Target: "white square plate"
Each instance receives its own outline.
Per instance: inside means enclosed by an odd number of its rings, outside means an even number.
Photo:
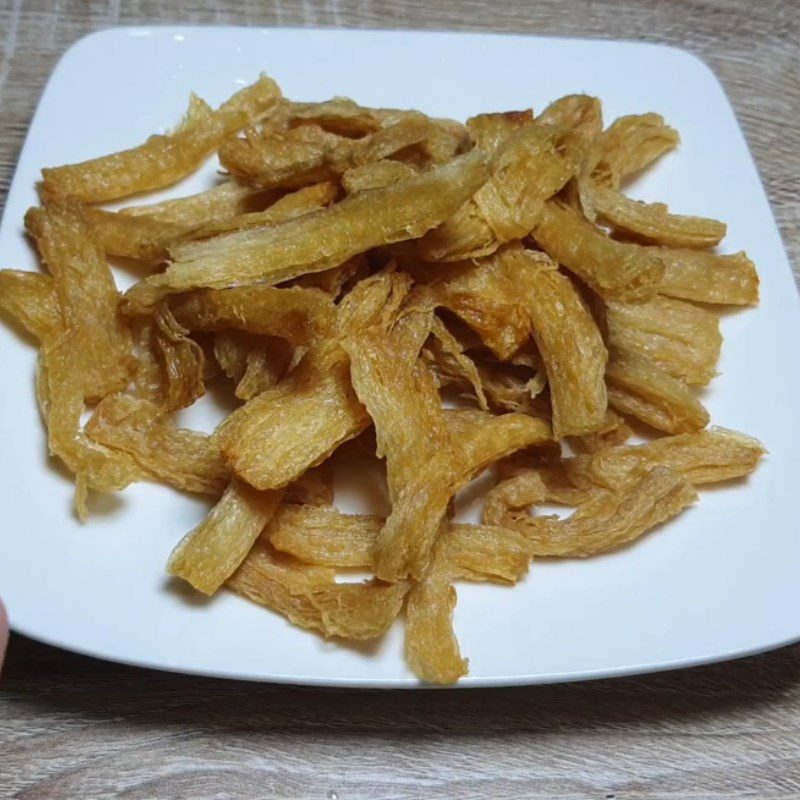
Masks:
[[[754,476],[742,485],[703,491],[699,505],[629,549],[583,562],[535,563],[527,580],[515,588],[460,585],[455,627],[471,669],[462,686],[540,683],[643,672],[725,659],[771,648],[800,638],[800,525],[793,499],[799,474],[800,308],[788,261],[751,157],[721,85],[704,64],[684,51],[646,44],[470,34],[222,28],[114,29],[84,38],[64,56],[50,80],[32,124],[12,186],[0,232],[0,265],[34,269],[36,261],[22,234],[22,215],[36,200],[34,188],[41,167],[77,161],[133,145],[177,123],[192,89],[214,105],[265,70],[293,98],[313,101],[346,94],[367,105],[407,107],[461,119],[480,111],[542,106],[565,93],[586,92],[602,97],[607,121],[623,113],[659,112],[680,131],[683,144],[636,184],[637,196],[663,200],[682,213],[714,216],[730,223],[725,251],[746,249],[759,267],[763,286],[761,307],[725,315],[721,373],[704,397],[715,423],[760,437],[771,452]],[[218,676],[334,686],[406,687],[418,685],[403,663],[399,625],[374,648],[347,648],[289,626],[283,619],[224,592],[207,603],[182,593],[168,582],[162,567],[176,540],[201,519],[206,505],[163,487],[139,484],[101,506],[83,527],[71,516],[72,483],[48,462],[33,393],[34,348],[3,325],[0,340],[4,378],[0,402],[2,521],[0,525],[0,587],[15,630],[65,648],[137,665]],[[170,194],[189,193],[211,185],[215,164]],[[207,405],[188,414],[183,423],[209,427],[219,414]]]

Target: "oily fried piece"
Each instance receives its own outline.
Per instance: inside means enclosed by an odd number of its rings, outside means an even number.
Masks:
[[[466,128],[474,144],[488,155],[493,154],[506,139],[515,132],[533,122],[533,113],[531,109],[526,110],[479,114],[468,119],[466,123]]]
[[[412,164],[395,160],[385,159],[349,168],[343,174],[341,178],[342,187],[348,195],[371,189],[380,188],[409,179],[419,173],[419,169]]]
[[[237,329],[251,333],[282,337],[295,344],[306,345],[329,333],[334,319],[335,307],[330,297],[319,290],[296,287],[289,288],[255,285],[234,287],[220,290],[207,289],[174,296],[170,301],[170,307],[175,318],[181,325],[192,331]]]
[[[352,141],[327,132],[317,126],[306,125],[292,130],[284,131],[265,129],[259,134],[249,129],[244,138],[230,138],[219,149],[220,164],[238,178],[260,188],[296,188],[336,178],[349,162],[349,153],[355,145]]]
[[[329,505],[290,505],[287,500],[294,487],[289,487],[284,503],[269,525],[265,535],[276,549],[309,564],[328,567],[369,568],[372,563],[372,551],[385,519],[372,515],[348,515]],[[447,545],[447,557],[452,566],[454,577],[458,579],[514,584],[526,574],[530,559],[530,548],[526,538],[516,530],[487,525],[451,524]]]
[[[547,372],[552,408],[553,431],[556,438],[593,432],[603,423],[607,407],[607,396],[604,376],[607,358],[607,352],[596,323],[569,278],[559,273],[554,263],[545,256],[517,247],[509,247],[503,256],[509,278],[521,289],[521,299],[530,317],[535,341]]]
[[[634,417],[661,431],[674,434],[695,432],[705,427],[709,421],[709,414],[683,381],[673,377],[646,358],[625,350],[612,350],[606,370],[609,404],[617,411]]]
[[[262,343],[253,346],[248,350],[245,360],[245,368],[236,385],[234,393],[237,398],[244,400],[249,400],[278,384],[290,369],[296,352],[292,345],[287,340],[276,337],[267,337]]]
[[[198,229],[211,223],[247,213],[254,201],[267,198],[267,193],[257,191],[250,187],[228,180],[202,192],[189,196],[152,203],[126,207],[119,210],[119,215],[135,217],[145,217],[161,223],[175,225],[188,230]]]
[[[53,278],[42,273],[6,269],[0,271],[0,309],[4,310],[41,343],[52,341],[60,333],[62,324],[61,313]]]
[[[624,444],[633,434],[633,430],[625,423],[625,419],[612,410],[608,409],[602,426],[595,432],[570,439],[571,448],[579,453],[594,453],[611,447],[615,447]],[[609,389],[609,402],[611,402],[611,393]]]
[[[479,335],[484,344],[501,360],[507,360],[519,349],[530,336],[530,320],[520,300],[518,288],[510,278],[499,254],[481,260],[442,265],[436,271],[437,278],[428,286],[430,301],[454,313]]]
[[[662,155],[679,145],[680,138],[677,131],[667,125],[659,114],[652,113],[638,115],[629,115],[618,118],[596,139],[588,159],[588,177],[594,182],[617,190],[623,181],[648,166]]]
[[[196,96],[192,96],[187,114],[180,126],[171,134],[151,136],[145,143],[131,149],[76,164],[42,170],[42,194],[47,197],[71,197],[88,204],[114,200],[134,194],[166,187],[189,175],[230,136],[251,122],[268,114],[275,108],[280,98],[280,90],[272,80],[262,75],[256,83],[239,91],[215,111]]]
[[[94,239],[99,243],[106,255],[128,258],[150,262],[167,259],[169,247],[184,238],[190,230],[183,226],[159,221],[147,216],[133,216],[87,207],[82,212],[92,232]]]
[[[375,638],[386,632],[399,614],[408,587],[406,583],[387,584],[378,582],[336,584],[333,570],[322,567],[307,565],[276,552],[260,541],[252,549],[240,567],[228,581],[228,587],[248,599],[285,616],[295,625],[316,631],[327,637],[333,636],[357,640]]]
[[[86,365],[91,353],[86,331],[81,329],[62,330],[51,340],[45,341],[40,352],[36,384],[37,397],[47,429],[49,453],[59,458],[76,478],[75,509],[79,518],[84,521],[88,515],[87,498],[89,490],[104,492],[118,491],[142,477],[142,471],[129,455],[124,453],[114,452],[90,440],[81,429],[81,417],[85,410],[84,399],[86,395]]]
[[[119,296],[110,270],[78,208],[68,204],[51,204],[42,209],[36,209],[26,215],[28,230],[35,239],[43,260],[54,280],[54,287],[66,330],[80,332],[82,363],[80,369],[84,384],[84,398],[91,402],[124,388],[130,380],[132,365],[130,333],[118,313]]]
[[[155,353],[162,370],[164,393],[164,405],[169,411],[188,407],[205,393],[204,375],[205,369],[205,358],[202,348],[188,336],[190,331],[181,325],[175,318],[165,302],[158,307],[154,316],[154,333],[153,344]]]
[[[382,125],[382,114],[372,109],[362,107],[347,97],[335,97],[330,100],[318,103],[303,103],[293,102],[288,105],[288,122],[290,127],[305,125],[317,126],[330,133],[353,138],[359,138],[379,130]]]
[[[369,424],[369,416],[357,398],[351,384],[347,355],[339,344],[339,337],[349,335],[372,324],[389,325],[408,290],[408,279],[397,273],[383,272],[362,281],[339,303],[337,315],[337,335],[311,348],[293,371],[275,387],[252,399],[225,420],[219,430],[223,451],[236,473],[258,488],[276,488],[294,481],[308,468],[324,461],[339,445],[361,433]]]
[[[529,518],[523,522],[535,556],[586,557],[615,549],[636,539],[654,527],[679,513],[698,499],[690,482],[680,474],[664,467],[656,466],[632,478],[630,482],[617,490],[598,489],[592,497],[576,509],[571,516],[563,520]]]
[[[561,97],[549,104],[536,119],[537,124],[577,131],[584,135],[588,142],[600,135],[603,126],[602,105],[598,98],[583,94],[575,94]]]
[[[717,314],[691,304],[660,296],[648,303],[632,304],[608,302],[606,308],[609,346],[637,354],[647,359],[671,375],[691,385],[706,385],[714,375],[722,342]]]
[[[202,287],[219,288],[254,281],[275,284],[304,273],[318,272],[340,264],[360,253],[377,246],[420,236],[448,216],[476,191],[487,175],[479,152],[460,157],[445,165],[398,184],[353,195],[330,207],[278,225],[228,234],[206,241],[182,245],[173,252],[175,262],[163,274],[149,277],[128,292],[130,302],[149,305],[167,293]]]
[[[530,125],[506,139],[490,159],[488,166],[491,177],[474,195],[440,226],[426,235],[419,243],[420,253],[426,261],[454,261],[488,255],[505,242],[528,235],[540,217],[545,201],[561,189],[571,175],[571,169],[556,151],[552,136],[538,126]]]
[[[329,206],[338,196],[338,186],[331,182],[320,182],[297,190],[287,194],[269,205],[266,209],[211,221],[191,233],[191,240],[212,238],[221,234],[278,224]]]
[[[577,466],[585,477],[603,486],[613,488],[625,483],[636,469],[654,466],[663,466],[683,475],[694,485],[724,481],[744,477],[753,471],[766,451],[757,439],[738,432],[718,427],[713,427],[703,431],[660,438],[642,445],[613,448],[596,454],[571,468],[575,476]]]
[[[335,302],[348,287],[353,285],[369,274],[369,266],[367,258],[364,254],[360,254],[339,265],[320,272],[302,275],[292,280],[288,285],[311,289],[318,289],[329,295]]]
[[[650,299],[655,295],[664,272],[664,265],[656,251],[631,244],[620,243],[609,238],[605,233],[588,222],[572,209],[553,201],[546,204],[532,235],[537,244],[557,262],[570,270],[605,299],[631,303],[639,303]]]
[[[659,287],[659,293],[672,297],[699,302],[732,305],[758,305],[759,279],[754,265],[744,252],[726,255],[690,250],[665,248],[657,251],[665,266],[665,271]]]
[[[375,426],[379,456],[385,455],[392,512],[382,530],[375,549],[375,572],[385,580],[395,580],[411,572],[416,578],[424,574],[430,550],[450,500],[457,491],[495,461],[515,450],[550,438],[549,425],[521,414],[511,414],[498,417],[480,411],[443,412],[433,379],[423,365],[406,363],[390,338],[373,329],[344,343],[351,360],[351,377],[357,394],[367,408]]]
[[[434,550],[429,566],[423,578],[409,590],[406,608],[405,653],[409,667],[423,681],[439,684],[452,684],[468,672],[468,660],[461,657],[457,639],[452,627],[453,613],[457,599],[456,592],[452,584],[452,571],[446,552],[448,532],[444,530]]]
[[[256,540],[279,506],[283,494],[282,490],[261,492],[235,478],[230,481],[221,498],[202,522],[182,539],[172,552],[167,563],[167,570],[172,574],[185,580],[198,590],[209,595],[214,594],[242,563]]]
[[[584,194],[597,216],[617,230],[654,243],[673,247],[702,249],[716,246],[725,236],[727,227],[724,223],[708,218],[670,214],[665,204],[657,203],[646,203],[632,199],[613,189],[594,183],[588,183],[584,189]]]
[[[161,406],[150,401],[121,394],[105,397],[95,409],[86,427],[86,433],[94,441],[112,450],[129,454],[146,475],[182,490],[220,496],[230,481],[230,470],[222,459],[218,446],[208,434],[176,427]]]

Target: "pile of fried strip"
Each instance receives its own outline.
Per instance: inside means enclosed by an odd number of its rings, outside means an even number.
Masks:
[[[604,127],[599,99],[583,95],[564,96],[535,116],[531,110],[481,114],[462,123],[405,110],[364,108],[344,97],[312,104],[291,101],[264,75],[214,110],[195,96],[180,127],[128,150],[81,163],[42,170],[41,203],[24,220],[45,269],[0,272],[0,307],[40,342],[36,391],[51,453],[75,475],[77,514],[85,518],[89,492],[116,492],[137,481],[152,480],[209,497],[209,515],[177,543],[166,568],[209,596],[225,587],[324,636],[359,640],[382,636],[403,611],[409,668],[424,682],[451,684],[468,672],[452,627],[456,580],[513,584],[525,576],[533,559],[587,557],[625,546],[696,502],[698,486],[746,476],[765,451],[751,436],[708,426],[709,414],[693,392],[713,379],[721,345],[717,308],[756,304],[759,278],[746,254],[715,254],[727,226],[716,220],[672,214],[663,204],[634,201],[619,191],[625,182],[678,145],[678,134],[657,114],[625,116]],[[386,517],[344,514],[334,506],[333,479],[338,466],[353,458],[372,459],[382,468],[390,510]],[[172,415],[202,397],[209,381],[227,382],[240,403],[212,434],[179,428]],[[217,185],[200,194],[108,211],[101,205],[176,184],[216,155],[224,171]],[[487,469],[494,477],[479,525],[453,522],[455,494]],[[146,276],[121,295],[109,264],[132,259]],[[336,580],[355,568],[373,576],[361,582]],[[567,506],[565,515],[536,511],[544,504]]]

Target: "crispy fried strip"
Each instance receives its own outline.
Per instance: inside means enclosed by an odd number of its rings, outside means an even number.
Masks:
[[[228,330],[233,329],[285,338],[295,344],[307,345],[330,332],[334,319],[335,307],[329,296],[316,289],[287,288],[256,285],[217,290],[203,290],[176,296],[169,303],[175,319],[188,330]]]
[[[529,533],[534,556],[587,557],[611,550],[633,541],[655,526],[676,515],[697,500],[697,495],[691,484],[680,474],[663,467],[653,467],[616,491],[597,490],[594,496],[583,504],[566,520],[527,517],[519,523]]]
[[[757,305],[758,299],[759,279],[754,265],[744,252],[728,255],[677,249],[662,249],[657,252],[665,265],[665,272],[659,287],[659,293],[676,298],[707,303],[735,305]]]
[[[493,154],[508,137],[517,131],[533,122],[533,113],[531,109],[526,110],[479,114],[468,119],[466,123],[466,127],[473,142],[487,155]]]
[[[603,297],[630,303],[636,303],[651,299],[655,295],[664,272],[664,265],[657,253],[636,245],[616,242],[568,208],[555,202],[548,202],[532,234],[537,244],[555,260],[574,273]]]
[[[146,474],[158,480],[182,490],[220,496],[230,481],[230,470],[222,459],[218,446],[211,437],[198,431],[177,428],[160,406],[149,401],[120,394],[106,397],[96,408],[86,427],[86,433],[94,441],[111,449],[130,455]]]
[[[205,394],[204,374],[205,370],[205,356],[199,345],[189,337],[189,330],[178,323],[166,303],[162,303],[156,311],[154,318],[154,350],[162,370],[164,391],[164,404],[168,411],[188,407]]]
[[[620,350],[613,350],[606,369],[609,403],[615,410],[632,416],[660,430],[674,434],[695,432],[705,427],[709,421],[709,414],[684,383],[637,354]]]
[[[101,251],[95,243],[79,209],[71,205],[59,204],[31,210],[26,216],[27,229],[35,238],[43,260],[54,279],[54,286],[66,330],[81,332],[81,347],[85,348],[84,397],[90,401],[98,400],[107,394],[123,389],[130,380],[132,365],[130,333],[118,315],[118,295],[113,277]]]
[[[303,564],[274,552],[265,544],[257,543],[227,584],[233,591],[288,618],[295,625],[316,631],[327,637],[334,636],[357,640],[374,638],[386,632],[400,612],[408,587],[407,583],[385,584],[377,581],[354,584],[336,584],[332,570]]]
[[[607,358],[607,352],[596,324],[570,280],[558,272],[555,264],[542,255],[511,246],[502,256],[510,280],[521,288],[521,298],[530,316],[534,337],[546,369],[551,394],[553,429],[556,437],[589,433],[602,425],[607,407],[607,396],[604,378]]]
[[[701,249],[716,246],[725,236],[727,227],[724,223],[708,218],[670,214],[665,205],[658,203],[646,203],[632,199],[613,189],[591,182],[584,187],[585,196],[597,215],[617,230],[629,233],[658,244],[676,247]]]
[[[348,195],[371,189],[382,188],[408,179],[419,173],[419,169],[411,164],[387,159],[352,167],[343,173],[341,180],[342,186]]]
[[[722,343],[718,315],[689,303],[660,296],[650,302],[637,304],[607,303],[606,314],[609,346],[635,353],[650,360],[653,364],[691,385],[708,383],[714,375]]]
[[[406,609],[405,654],[410,668],[421,680],[438,684],[452,684],[468,672],[468,660],[461,657],[458,643],[452,627],[453,612],[457,599],[455,590],[452,584],[451,567],[446,554],[448,531],[444,530],[434,550],[430,564],[423,578],[409,590]]]
[[[176,261],[164,274],[150,277],[129,291],[128,300],[148,306],[167,293],[202,287],[219,288],[254,281],[275,284],[308,272],[318,272],[344,262],[355,255],[377,246],[417,237],[440,222],[472,195],[487,177],[480,153],[476,152],[456,159],[444,166],[394,185],[353,195],[330,208],[270,227],[233,233],[206,241],[183,245],[172,252]]]
[[[150,137],[143,145],[77,164],[41,170],[43,175],[42,193],[48,197],[72,197],[83,202],[92,203],[107,201],[171,185],[195,171],[206,157],[219,147],[223,140],[253,120],[264,116],[275,108],[280,98],[280,91],[272,80],[262,75],[256,83],[239,91],[215,112],[193,95],[184,122],[172,134]]]
[[[53,279],[49,276],[41,273],[5,269],[0,271],[0,308],[8,313],[24,327],[26,331],[42,343],[53,340],[61,330],[61,313]]]
[[[166,259],[169,247],[187,235],[191,229],[181,225],[165,222],[146,216],[133,216],[88,207],[82,210],[95,238],[107,255],[129,258],[146,261],[157,261]]]
[[[571,175],[571,169],[556,151],[552,137],[538,126],[529,125],[504,141],[489,162],[490,179],[476,191],[473,197],[437,228],[423,237],[419,244],[422,258],[432,261],[454,261],[488,255],[509,240],[526,236],[534,226],[541,215],[545,201],[561,189]]]
[[[209,595],[214,594],[242,563],[258,537],[278,507],[283,494],[283,490],[261,492],[234,478],[230,483],[219,501],[202,522],[182,539],[170,555],[167,565],[168,572],[185,580],[198,590]]]
[[[434,339],[444,354],[452,359],[457,370],[470,385],[474,392],[480,406],[485,411],[489,410],[480,375],[472,359],[467,355],[459,342],[452,334],[438,317],[433,316],[431,322],[431,333]]]
[[[634,470],[656,465],[668,468],[683,475],[694,485],[724,481],[743,477],[751,473],[766,452],[763,446],[757,439],[738,432],[718,427],[713,427],[699,432],[666,437],[642,445],[618,447],[606,450],[587,458],[581,457],[572,464],[570,470],[573,477],[583,475],[598,484],[612,489],[625,483]]]

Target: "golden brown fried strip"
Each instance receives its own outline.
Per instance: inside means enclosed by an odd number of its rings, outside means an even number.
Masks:
[[[593,433],[571,438],[569,443],[577,453],[594,453],[611,447],[615,447],[623,444],[632,436],[633,432],[622,417],[609,408],[602,427]]]
[[[4,310],[22,325],[26,331],[42,343],[53,340],[61,330],[61,311],[55,289],[54,281],[50,276],[40,273],[6,269],[0,271],[0,309]]]
[[[186,118],[172,134],[151,136],[145,143],[131,149],[76,164],[42,170],[43,177],[42,192],[47,197],[71,197],[83,202],[94,203],[112,200],[171,185],[195,171],[201,164],[226,138],[254,120],[264,116],[275,108],[280,98],[280,91],[272,79],[262,76],[256,83],[241,90],[214,112],[203,102],[193,95]]]
[[[489,410],[480,375],[474,362],[465,352],[461,345],[438,317],[433,316],[431,322],[431,331],[432,337],[431,344],[435,343],[438,350],[446,357],[451,359],[456,370],[469,384],[472,388],[480,406],[485,411]]]
[[[128,299],[135,304],[151,305],[164,294],[201,287],[222,288],[236,284],[257,281],[273,285],[305,273],[322,271],[376,246],[417,237],[441,221],[473,194],[487,176],[479,152],[458,158],[443,166],[398,184],[354,195],[329,208],[271,227],[233,233],[206,241],[184,245],[174,250],[175,263],[163,274],[146,279],[128,292]]]
[[[680,249],[662,249],[657,252],[665,265],[665,271],[659,287],[660,293],[671,297],[706,303],[734,305],[757,305],[758,299],[759,279],[753,263],[744,252],[728,255]]]
[[[521,289],[521,299],[530,316],[534,337],[546,369],[552,406],[553,431],[556,437],[589,433],[602,425],[607,407],[605,376],[607,352],[596,324],[571,281],[557,271],[556,265],[545,256],[517,247],[509,247],[502,256],[509,279]]]
[[[574,94],[559,98],[548,105],[536,119],[537,124],[576,131],[582,134],[588,142],[601,134],[603,123],[601,102],[595,97],[583,94]]]
[[[721,347],[718,315],[689,303],[660,296],[648,303],[632,304],[609,302],[606,307],[609,346],[634,353],[648,359],[655,365],[691,385],[708,383],[714,375]]]
[[[655,526],[676,515],[698,499],[691,484],[680,474],[663,467],[653,467],[616,491],[599,490],[567,519],[526,518],[519,523],[529,535],[535,556],[587,557],[611,550],[633,541]]]
[[[170,573],[187,581],[195,588],[208,595],[214,594],[242,563],[258,537],[278,507],[283,494],[282,490],[261,492],[234,478],[230,483],[219,501],[202,522],[182,539],[170,555],[166,568]]]
[[[457,601],[456,592],[452,584],[451,567],[446,555],[448,531],[444,530],[434,549],[430,563],[424,577],[412,587],[408,594],[406,610],[405,651],[406,659],[411,669],[421,680],[438,684],[453,684],[468,671],[468,660],[461,657],[458,643],[452,627],[453,611]]]
[[[176,320],[188,330],[241,330],[250,333],[282,337],[295,344],[306,345],[331,332],[336,308],[329,296],[316,289],[286,288],[256,285],[217,290],[203,290],[176,296],[170,301],[170,307]]]
[[[90,401],[95,401],[126,386],[131,377],[132,365],[130,333],[118,315],[118,293],[110,270],[78,208],[65,204],[54,204],[26,215],[26,223],[37,244],[43,260],[54,279],[54,286],[66,330],[80,332],[83,363],[84,397]]]
[[[533,122],[533,114],[532,109],[527,110],[480,114],[467,119],[466,128],[475,145],[488,155],[492,155],[510,135]]]
[[[387,159],[352,167],[344,172],[341,179],[342,186],[348,195],[371,189],[380,188],[411,178],[419,172],[418,168],[411,164]]]
[[[616,242],[581,217],[573,210],[556,202],[548,202],[532,234],[537,244],[557,262],[571,271],[604,298],[629,303],[637,303],[651,299],[655,295],[664,272],[664,265],[656,251],[635,245]]]
[[[628,414],[662,431],[674,434],[695,432],[705,427],[709,421],[709,414],[684,383],[637,354],[621,350],[613,350],[606,369],[609,404],[618,412]]]
[[[319,103],[289,103],[288,120],[290,126],[307,125],[316,125],[327,131],[343,136],[358,138],[377,131],[382,125],[383,114],[379,111],[362,107],[347,97],[335,97],[330,100]]]
[[[432,261],[454,261],[488,255],[505,242],[526,236],[538,221],[546,200],[560,190],[571,175],[571,169],[556,151],[552,136],[538,126],[530,125],[504,141],[489,162],[490,179],[476,191],[472,198],[437,228],[424,236],[419,244],[420,252],[424,259]]]
[[[715,246],[725,237],[726,225],[716,220],[698,217],[671,214],[665,205],[658,203],[646,203],[629,198],[615,190],[590,182],[584,188],[584,194],[597,216],[618,230],[655,243],[672,247],[701,249]]]
[[[357,640],[374,638],[386,632],[400,612],[408,587],[406,583],[387,584],[375,581],[367,583],[347,584],[335,584],[333,570],[303,564],[273,551],[265,544],[257,543],[227,585],[235,592],[286,617],[295,625],[316,631],[327,637],[334,636]]]
[[[222,459],[218,446],[209,435],[197,431],[179,428],[174,425],[161,406],[149,401],[120,394],[106,397],[96,408],[86,427],[86,433],[92,440],[113,450],[129,454],[146,474],[162,482],[183,490],[219,496],[230,481],[230,470]]]
[[[712,427],[704,431],[661,438],[643,445],[614,448],[600,452],[588,458],[578,458],[571,468],[573,477],[581,475],[603,486],[613,488],[625,483],[635,469],[661,465],[683,475],[694,485],[724,481],[743,477],[751,473],[766,452],[763,446],[757,439],[738,432],[716,427]]]
[[[190,231],[187,227],[161,221],[145,216],[124,215],[95,208],[87,207],[82,212],[91,229],[93,236],[107,255],[147,261],[159,261],[167,258],[169,247],[182,239]]]
[[[246,213],[255,199],[266,199],[266,193],[255,191],[252,187],[240,185],[231,179],[202,192],[192,195],[150,204],[131,206],[120,209],[118,213],[123,216],[144,217],[166,224],[171,224],[191,230],[200,228],[208,224]]]

